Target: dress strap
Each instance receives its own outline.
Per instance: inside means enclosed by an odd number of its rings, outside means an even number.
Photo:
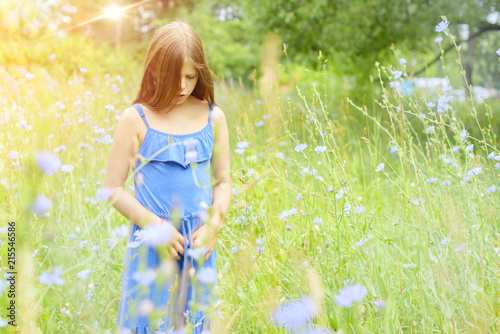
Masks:
[[[144,113],[142,107],[138,104],[134,104],[133,106],[137,109],[140,115],[143,119],[148,129],[150,127],[147,121]]]
[[[208,103],[210,107],[209,120],[209,125],[211,121],[211,117],[214,105],[210,102],[208,102]]]

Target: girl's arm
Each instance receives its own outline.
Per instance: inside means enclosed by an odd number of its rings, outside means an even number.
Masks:
[[[220,108],[214,107],[212,121],[214,125],[215,144],[212,159],[212,163],[214,167],[214,172],[215,184],[212,189],[213,193],[213,197],[212,210],[209,221],[203,225],[192,234],[193,248],[197,248],[203,245],[207,250],[204,260],[208,260],[215,246],[217,236],[222,229],[224,220],[230,205],[232,194],[232,187],[230,171],[230,160],[229,137],[227,124],[225,116]]]
[[[215,219],[215,225],[219,221],[218,226],[214,226],[216,230],[220,231],[231,202],[232,192],[232,186],[230,170],[230,153],[228,127],[225,115],[221,109],[215,106],[213,112],[213,118],[215,125],[215,143],[213,157],[215,185],[213,188],[212,216],[218,216],[220,220]]]
[[[131,194],[123,188],[123,186],[128,176],[129,170],[135,168],[135,164],[137,160],[136,154],[139,148],[139,130],[137,125],[142,121],[140,116],[132,106],[123,111],[119,119],[110,151],[103,187],[109,188],[112,192],[109,200],[118,211],[130,221],[142,228],[146,225],[153,222],[159,222],[160,218],[148,210]]]

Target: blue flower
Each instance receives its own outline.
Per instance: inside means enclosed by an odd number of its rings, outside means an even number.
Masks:
[[[232,246],[231,253],[234,253],[238,251],[238,246],[234,246],[233,248]]]
[[[443,95],[439,97],[438,102],[437,113],[441,113],[452,107],[447,103],[450,102],[453,98],[453,96],[451,95]],[[447,86],[447,87],[442,89],[443,91],[451,89],[451,86]]]
[[[195,150],[190,150],[192,151],[187,151],[185,154],[185,161],[184,165],[186,165],[190,164],[195,163],[198,157],[198,152]]]
[[[496,54],[500,56],[500,47],[496,52]]]
[[[116,235],[120,238],[125,238],[127,235],[128,237],[128,229],[129,231],[128,225],[122,224],[119,226],[115,227],[115,231]]]
[[[40,283],[48,285],[52,285],[54,284],[59,285],[63,285],[65,284],[65,280],[60,277],[60,276],[62,272],[62,268],[60,266],[56,267],[55,266],[53,273],[45,272],[40,275],[38,279]]]
[[[446,180],[442,182],[441,185],[444,189],[445,188],[451,184],[451,181],[447,180]]]
[[[429,126],[426,130],[426,133],[429,134],[429,133],[434,131],[435,130],[435,126],[433,125]]]
[[[155,248],[161,245],[168,244],[170,243],[172,237],[171,226],[169,226],[169,223],[163,223],[161,224],[148,224],[142,231],[142,241],[149,246]]]
[[[438,37],[434,39],[434,42],[439,44],[443,41],[443,37]]]
[[[396,152],[397,151],[397,147],[398,146],[394,145],[393,146],[392,145],[389,153],[392,154]]]
[[[242,155],[244,153],[245,149],[243,149],[237,148],[239,149],[235,149],[235,152],[240,155]]]
[[[85,280],[86,279],[87,279],[90,274],[92,270],[88,269],[87,269],[85,270],[84,270],[78,273],[77,276],[78,277]]]
[[[430,178],[425,181],[428,183],[433,183],[439,180],[438,179],[438,178],[433,177],[435,178]]]
[[[467,138],[467,134],[468,134],[466,129],[463,129],[460,133],[461,139],[464,143],[465,142]]]
[[[281,159],[284,159],[285,157],[284,153],[279,152],[276,156]]]
[[[45,214],[47,210],[51,208],[52,204],[51,200],[47,197],[41,194],[38,194],[35,198],[34,202],[30,208],[31,211],[35,213],[40,215]]]
[[[71,173],[74,169],[74,166],[70,165],[64,165],[61,167],[61,171],[62,171],[66,174],[67,174]]]
[[[458,252],[462,251],[465,245],[465,243],[455,248],[455,251]]]
[[[413,200],[409,200],[408,203],[411,203],[417,206],[419,206],[425,201],[422,199],[417,199]]]
[[[111,189],[104,187],[105,188],[100,188],[97,190],[96,191],[95,195],[97,200],[100,201],[107,200],[110,196],[112,192]]]
[[[354,302],[362,302],[366,295],[367,295],[367,291],[366,287],[365,287],[358,284],[350,286],[346,286],[340,289],[339,293],[334,299],[337,304],[341,307],[351,307]]]
[[[281,212],[278,217],[282,219],[286,218],[287,216],[288,218],[288,212],[289,211],[285,210]]]
[[[391,69],[391,73],[395,76],[394,77],[395,80],[401,78],[402,74],[403,74],[402,71],[396,70],[397,71],[392,71]]]
[[[294,302],[287,302],[280,306],[272,312],[272,320],[275,325],[279,327],[297,327],[305,324],[312,320],[318,312],[318,308],[316,303],[311,297],[307,297]]]
[[[305,147],[306,149],[308,145],[306,144],[300,144],[296,146],[295,149],[296,152],[299,152],[305,149]]]
[[[184,146],[185,145],[188,150],[192,150],[193,149],[199,144],[199,140],[195,138],[190,138],[183,141]]]
[[[213,284],[216,282],[217,274],[214,268],[210,267],[204,267],[199,271],[197,276],[199,281],[203,284]]]
[[[314,152],[321,153],[322,153],[326,151],[326,146],[317,146],[314,150],[316,151]]]
[[[48,175],[51,175],[59,171],[62,165],[61,161],[57,156],[52,153],[48,151],[40,151],[36,153],[35,159],[40,170],[44,173]]]
[[[302,199],[302,195],[300,194],[299,193],[296,197],[296,201],[300,201]]]
[[[463,181],[464,183],[469,181],[471,178],[470,176],[465,176],[463,179]]]
[[[263,246],[257,246],[256,249],[258,252],[264,252],[262,251],[266,248]]]
[[[360,241],[356,242],[355,243],[356,246],[364,246],[366,242],[368,239],[361,239]]]
[[[236,146],[241,149],[245,149],[249,147],[249,144],[245,141],[241,142],[238,142]]]
[[[378,299],[374,301],[373,304],[378,310],[382,310],[385,306],[386,305],[385,301],[381,299]]]
[[[451,149],[451,151],[455,153],[456,152],[459,150],[459,146],[456,146]]]
[[[355,208],[354,211],[355,214],[359,214],[364,211],[366,210],[364,206],[359,206]]]
[[[451,239],[449,237],[445,237],[441,242],[441,246],[445,246],[449,244],[447,243],[449,243]]]
[[[467,146],[466,145],[465,151],[468,152],[472,151],[474,146],[474,144],[472,144]]]
[[[430,108],[433,108],[435,105],[436,104],[432,102],[428,102],[427,104],[426,102],[426,106]]]
[[[201,247],[193,248],[188,248],[186,255],[193,258],[193,259],[197,260],[205,256],[208,251],[209,250],[202,246]]]
[[[467,172],[467,175],[471,176],[478,175],[482,172],[482,168],[480,167],[476,167],[472,169]]]
[[[399,61],[401,65],[405,65],[407,63],[406,59],[402,58],[399,60]]]
[[[350,212],[352,206],[350,204],[346,204],[344,208],[344,212]]]
[[[494,185],[490,186],[486,191],[487,193],[491,193],[495,191],[496,190],[496,186]]]
[[[256,238],[256,242],[258,245],[262,245],[263,241],[263,239],[262,238],[258,238],[257,240]]]
[[[383,170],[385,165],[383,164],[385,163],[381,163],[376,167],[375,171],[378,172]]]
[[[448,21],[442,21],[436,26],[435,31],[438,32],[442,32],[446,30],[450,22]]]
[[[318,217],[316,217],[313,221],[314,223],[318,225],[322,222],[322,218]]]

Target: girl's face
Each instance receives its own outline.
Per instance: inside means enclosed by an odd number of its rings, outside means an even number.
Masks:
[[[198,73],[192,61],[190,60],[185,60],[182,67],[181,72],[181,87],[180,91],[178,95],[178,101],[177,105],[184,103],[191,94],[195,87],[198,79]]]

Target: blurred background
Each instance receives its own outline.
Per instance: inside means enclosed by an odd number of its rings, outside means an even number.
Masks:
[[[420,332],[499,332],[500,236],[498,231],[500,154],[497,142],[500,125],[500,3],[496,0],[190,0],[186,1],[76,0],[0,0],[0,147],[1,201],[7,208],[0,213],[3,222],[15,220],[19,279],[18,317],[19,331],[10,325],[7,333],[113,333],[117,315],[129,222],[100,196],[110,146],[119,117],[135,97],[147,48],[155,29],[175,19],[191,24],[201,36],[215,81],[215,99],[226,115],[230,133],[233,202],[217,247],[220,310],[226,333],[285,333],[269,316],[278,304],[309,294],[321,307],[314,324],[343,333]],[[336,302],[342,288],[360,282],[369,291],[364,302],[350,308]],[[0,225],[0,310],[7,308],[5,263],[8,257],[5,225]],[[35,158],[40,151],[53,152],[55,174],[43,172]],[[443,14],[450,23],[447,30],[437,31]],[[7,325],[4,313],[0,312],[0,334]],[[136,192],[131,174],[124,188]]]
[[[461,46],[461,54],[468,81],[483,98],[499,97],[500,81],[499,56],[492,51],[500,47],[500,6],[497,0],[460,0],[456,1],[400,0],[316,0],[312,1],[292,0],[177,0],[143,1],[119,0],[73,1],[51,0],[24,1],[2,0],[0,4],[0,19],[2,31],[0,61],[3,66],[44,66],[54,75],[68,76],[84,66],[90,70],[140,77],[140,64],[155,28],[175,19],[186,21],[196,29],[204,42],[207,58],[218,82],[234,80],[251,89],[262,74],[262,61],[266,56],[263,47],[266,37],[272,39],[279,47],[277,77],[279,90],[283,95],[295,90],[295,86],[308,87],[316,83],[326,85],[331,94],[342,93],[358,99],[371,93],[373,78],[377,76],[375,62],[385,63],[394,59],[395,51],[411,55],[406,64],[406,70],[411,78],[445,78],[446,74],[441,66],[440,49],[434,40],[438,35],[434,28],[444,14],[453,24],[451,33],[456,36],[456,43]],[[458,57],[450,39],[445,39],[441,45],[445,56],[453,60]],[[418,87],[441,85],[440,79],[411,82]],[[327,80],[323,82],[323,67],[326,63]],[[455,82],[461,78],[449,78]]]

